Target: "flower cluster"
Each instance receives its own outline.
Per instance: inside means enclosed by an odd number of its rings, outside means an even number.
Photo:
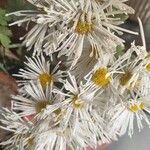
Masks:
[[[135,46],[134,41],[131,46],[126,52],[120,54],[119,51],[124,49],[124,40],[117,36],[125,32],[133,34],[138,34],[117,26],[124,22],[130,13],[134,13],[133,9],[120,0],[40,0],[42,1],[27,0],[38,8],[35,10],[26,10],[10,13],[14,15],[20,16],[21,20],[15,22],[10,25],[16,24],[21,25],[27,22],[26,26],[29,31],[23,38],[26,46],[33,54],[31,58],[26,57],[25,67],[18,72],[15,76],[19,77],[18,84],[18,95],[12,96],[11,111],[5,108],[1,109],[0,128],[10,132],[10,137],[0,144],[6,149],[19,150],[65,150],[69,148],[76,150],[81,149],[85,149],[88,147],[95,148],[99,145],[108,143],[112,140],[117,140],[117,137],[122,135],[127,132],[131,137],[134,132],[134,120],[136,120],[139,130],[143,129],[142,121],[144,120],[149,127],[150,123],[146,115],[150,112],[150,55],[146,50],[144,37],[141,20],[139,20],[143,42],[143,46]]]

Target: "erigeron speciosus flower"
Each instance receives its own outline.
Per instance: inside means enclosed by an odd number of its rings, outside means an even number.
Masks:
[[[0,122],[1,123],[0,128],[4,129],[5,130],[10,132],[10,134],[6,139],[6,141],[1,142],[0,145],[4,146],[3,148],[6,150],[17,150],[30,149],[31,138],[30,129],[32,129],[33,125],[32,122],[27,122],[25,121],[16,113],[7,109],[8,108],[1,108],[0,111],[1,115]]]
[[[97,53],[97,56],[101,58],[104,56],[103,54],[107,53],[108,55],[114,53],[115,49],[116,49],[117,45],[123,45],[123,40],[118,37],[112,32],[109,31],[112,30],[119,33],[119,34],[123,32],[120,31],[130,32],[131,34],[132,32],[126,30],[115,26],[112,22],[114,22],[109,18],[107,18],[106,14],[102,11],[102,16],[97,19],[95,16],[97,15],[92,12],[92,10],[88,10],[86,13],[83,9],[83,11],[77,11],[77,15],[69,22],[73,24],[70,27],[70,23],[66,28],[68,30],[64,30],[64,34],[63,32],[58,38],[58,42],[59,41],[58,45],[60,45],[58,49],[59,51],[59,56],[64,55],[68,56],[69,57],[74,57],[74,59],[72,63],[72,67],[73,66],[77,63],[79,58],[80,58],[82,53],[84,53],[84,45],[89,42],[93,52],[91,53]],[[102,17],[105,16],[104,18]],[[111,21],[108,20],[110,19]]]
[[[111,61],[111,56],[110,56],[106,54],[105,54],[103,58],[99,59],[98,60],[98,61],[93,68],[85,77],[85,79],[89,82],[91,82],[91,84],[93,87],[101,89],[103,91],[108,87],[113,85],[114,84],[116,85],[115,81],[116,75],[117,73],[117,75],[123,73],[121,64],[122,64],[123,61],[127,59],[127,57],[131,54],[127,53],[129,54],[124,55],[124,57],[120,57],[115,63],[115,61]]]
[[[137,54],[136,54],[140,47],[135,45],[134,41],[131,45],[131,46],[122,56],[121,55],[117,61],[116,59],[116,63],[119,64],[118,68],[120,69],[117,71],[121,72],[115,76],[114,81],[116,87],[121,93],[122,94],[128,90],[138,89],[140,86],[141,79],[142,79],[144,74],[146,74],[145,72],[143,75],[143,71],[145,67],[144,65],[144,61],[139,57],[138,58]]]
[[[103,57],[101,59],[99,55],[100,54],[98,54],[96,49],[94,49],[89,45],[91,44],[87,42],[84,47],[83,50],[83,52],[76,65],[70,70],[71,74],[75,75],[76,79],[80,81],[85,79],[83,78],[92,71],[90,70],[94,70],[94,66],[99,65],[97,64],[102,62],[100,61],[107,60],[109,59],[109,62],[112,66],[115,63],[116,59],[114,55],[116,54],[116,48],[115,48],[113,53],[111,54],[107,53],[103,53]],[[71,60],[66,63],[67,68],[72,63]],[[108,64],[106,64],[108,63],[104,64],[105,68]],[[116,63],[116,64],[120,63],[120,60]],[[72,59],[74,58],[69,58]]]
[[[149,59],[149,55],[146,51],[146,47],[145,43],[140,47],[133,44],[129,50],[117,59],[115,56],[116,48],[119,45],[123,46],[124,41],[114,33],[122,34],[124,32],[135,33],[116,26],[123,22],[119,16],[124,14],[133,13],[133,9],[127,6],[124,1],[116,0],[101,1],[97,0],[49,0],[35,1],[27,0],[38,8],[40,11],[20,11],[12,14],[24,17],[25,18],[12,24],[21,24],[25,22],[29,23],[31,21],[37,24],[25,36],[24,44],[30,49],[34,46],[34,51],[32,59],[27,57],[26,69],[21,69],[17,76],[24,79],[18,83],[24,88],[21,88],[22,95],[13,96],[12,109],[17,113],[17,117],[26,121],[25,125],[34,122],[34,127],[29,131],[24,130],[23,135],[19,133],[20,140],[15,141],[15,136],[7,143],[15,143],[19,149],[29,148],[35,150],[47,149],[54,150],[52,149],[61,150],[66,149],[66,145],[70,146],[73,150],[80,149],[84,149],[88,146],[96,149],[96,145],[110,142],[111,138],[117,139],[115,135],[123,135],[127,130],[130,137],[133,133],[133,120],[136,118],[139,130],[143,128],[141,120],[145,120],[149,126],[150,123],[145,114],[145,111],[150,113],[149,90],[149,84],[144,84],[149,82],[150,63]],[[43,51],[52,57],[53,52],[58,52],[58,56],[67,55],[70,62],[68,66],[70,73],[68,73],[68,79],[64,80],[63,71],[59,70],[59,63],[51,70],[50,62],[44,58]],[[53,88],[53,82],[61,81],[64,85],[61,87]],[[36,121],[31,121],[28,116],[36,117]],[[134,52],[138,55],[132,58]],[[7,115],[6,119],[10,119]],[[21,148],[22,141],[24,143]]]
[[[24,92],[26,93],[26,96],[20,95],[12,96],[12,110],[16,111],[20,111],[19,116],[24,117],[32,115],[36,115],[42,111],[46,106],[51,104],[52,103],[51,96],[51,92],[50,87],[47,86],[45,90],[43,90],[42,86],[37,82],[36,84],[31,82],[31,84],[27,86],[26,87]]]
[[[150,123],[147,116],[145,112],[150,113],[149,104],[148,106],[149,102],[148,97],[143,97],[137,93],[136,94],[136,95],[132,93],[127,96],[127,98],[125,98],[121,101],[115,106],[111,108],[110,113],[112,117],[110,121],[110,132],[115,133],[120,136],[126,133],[127,132],[130,137],[133,135],[134,131],[134,121],[135,119],[139,130],[140,132],[142,128],[143,129],[142,121],[145,121],[148,126],[150,127]]]
[[[38,23],[29,31],[24,42],[30,50],[34,46],[34,54],[39,51],[41,51],[43,46],[46,54],[50,55],[56,51],[59,51],[59,56],[64,55],[70,57],[74,56],[74,60],[72,66],[76,64],[82,53],[85,42],[88,41],[92,47],[92,50],[96,50],[99,56],[103,57],[103,52],[107,52],[109,54],[113,53],[113,49],[115,49],[117,45],[123,45],[124,41],[115,35],[114,32],[122,34],[122,31],[131,33],[135,34],[134,32],[123,29],[117,26],[119,18],[114,18],[114,14],[120,14],[125,12],[117,11],[109,11],[107,14],[106,8],[110,6],[117,5],[117,4],[114,4],[110,1],[107,7],[102,4],[94,0],[90,1],[91,0],[85,1],[78,0],[75,2],[66,0],[62,1],[51,1],[50,3],[46,2],[48,7],[44,6],[41,14],[37,12],[33,11],[21,11],[11,14],[15,14],[21,16],[27,16],[23,19],[12,24],[19,24],[28,21],[32,21]],[[120,6],[122,2],[116,2]]]
[[[47,61],[45,57],[44,57],[42,53],[40,56],[33,56],[32,58],[26,57],[27,61],[26,63],[25,61],[25,67],[24,69],[20,69],[19,73],[14,75],[20,78],[22,79],[17,82],[19,83],[18,85],[22,87],[23,86],[27,85],[32,81],[33,82],[39,81],[39,82],[43,88],[46,88],[46,86],[50,86],[52,87],[54,82],[59,82],[59,79],[63,77],[62,73],[64,72],[60,70],[59,69],[60,62],[52,69],[51,70],[52,66],[49,61]]]
[[[26,87],[24,93],[25,91],[25,96],[22,92],[21,95],[12,96],[12,110],[16,111],[20,113],[17,114],[22,117],[33,116],[33,118],[36,116],[41,117],[42,115],[42,113],[47,107],[55,114],[59,113],[59,109],[62,105],[63,98],[62,100],[61,97],[56,96],[58,95],[53,96],[51,89],[48,85],[46,88],[47,89],[43,89],[41,85],[38,82],[36,83],[31,82],[31,84],[27,86]],[[55,117],[51,115],[51,118]],[[47,106],[51,106],[49,107]]]
[[[72,132],[73,135],[78,135],[76,136],[84,135],[83,138],[87,146],[90,145],[94,144],[95,145],[109,142],[111,138],[109,136],[105,129],[104,121],[101,116],[94,108],[92,104],[93,99],[97,91],[97,89],[91,88],[89,88],[89,83],[85,84],[79,83],[81,84],[77,84],[75,77],[70,74],[69,75],[69,79],[64,83],[64,87],[68,92],[63,93],[63,91],[55,90],[55,92],[65,96],[66,98],[64,102],[66,103],[66,104],[62,106],[62,109],[66,110],[65,114],[62,117],[60,123],[60,129],[61,127],[64,131],[66,128],[70,128]],[[83,147],[82,144],[81,147]],[[83,130],[78,130],[81,129]]]
[[[126,59],[121,65],[121,66],[125,65],[122,68],[123,73],[122,74],[118,76],[118,86],[121,87],[121,93],[125,92],[127,90],[125,89],[131,90],[135,89],[141,91],[142,95],[148,95],[150,91],[150,85],[148,84],[147,84],[150,80],[149,81],[150,73],[150,63],[149,54],[146,49],[146,45],[142,23],[140,19],[138,19],[139,21],[140,28],[142,40],[143,42],[143,46],[136,46],[134,41],[131,45],[131,47],[124,55],[125,55],[128,53],[130,53]],[[123,57],[125,56],[121,56]]]
[[[141,92],[143,96],[149,95],[150,89],[150,85],[148,84],[150,80],[150,55],[146,48],[146,44],[145,39],[143,26],[141,21],[138,17],[140,27],[141,37],[143,44],[143,46],[135,46],[135,45],[133,42],[131,48],[136,52],[136,56],[140,61],[138,65],[137,64],[138,68],[137,72],[138,76],[138,88]]]

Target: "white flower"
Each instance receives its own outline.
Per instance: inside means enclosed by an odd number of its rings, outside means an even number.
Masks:
[[[60,93],[66,97],[65,102],[66,100],[66,104],[61,107],[65,110],[65,114],[62,117],[60,121],[60,129],[61,127],[63,131],[67,128],[70,128],[72,133],[75,137],[80,137],[80,139],[82,134],[82,140],[80,147],[84,147],[84,145],[96,145],[99,143],[106,143],[110,141],[110,138],[108,134],[105,130],[104,120],[101,118],[101,114],[97,114],[99,113],[93,108],[92,102],[97,91],[97,89],[89,88],[89,84],[88,83],[83,85],[81,82],[79,85],[76,82],[75,77],[69,74],[70,79],[69,77],[70,83],[67,79],[65,83],[64,84],[64,88],[69,92],[65,93],[61,92],[62,91],[55,90],[56,93]]]
[[[121,57],[123,57],[125,58],[120,65],[120,68],[122,65],[122,69],[121,67],[122,74],[118,75],[116,79],[116,85],[120,91],[122,93],[123,93],[128,90],[132,90],[136,91],[140,90],[143,96],[146,95],[148,95],[150,91],[150,85],[148,84],[150,80],[150,56],[149,54],[146,50],[146,45],[145,40],[144,33],[141,21],[139,18],[140,30],[141,28],[141,33],[143,44],[143,46],[136,46],[134,41],[131,45],[131,48],[127,50],[128,51]],[[124,56],[125,55],[129,57],[124,57]]]
[[[5,130],[10,132],[11,134],[11,135],[7,140],[0,143],[0,145],[4,146],[4,149],[9,150],[22,150],[26,149],[30,147],[30,137],[31,139],[30,129],[32,129],[33,125],[31,122],[26,122],[16,114],[16,113],[5,108],[3,108],[0,110],[1,116],[0,121],[1,123],[0,128],[4,129]]]
[[[29,84],[31,85],[26,86],[25,90],[26,96],[19,95],[13,96],[12,97],[12,110],[17,111],[19,116],[24,117],[32,115],[35,116],[39,113],[44,109],[46,108],[46,106],[51,104],[52,102],[51,91],[49,87],[47,87],[44,91],[41,85],[37,82],[36,84],[34,83]]]
[[[123,45],[123,43],[124,41],[112,33],[108,30],[107,29],[117,30],[113,24],[112,26],[110,22],[105,23],[105,18],[104,21],[102,17],[102,21],[98,21],[91,18],[95,15],[90,12],[85,13],[79,12],[80,13],[76,15],[78,16],[71,21],[75,21],[74,22],[72,26],[66,27],[69,30],[64,30],[64,34],[63,32],[59,37],[58,35],[58,41],[60,42],[57,44],[61,46],[56,50],[59,50],[59,56],[65,55],[69,57],[74,57],[72,64],[73,67],[77,62],[79,58],[80,58],[82,53],[84,53],[84,47],[85,43],[89,43],[94,51],[96,51],[97,54],[101,59],[105,53],[109,55],[114,53],[115,49],[116,49],[117,45]],[[90,18],[92,20],[87,20],[86,18]]]
[[[106,88],[112,86],[113,84],[115,88],[116,82],[115,84],[115,79],[116,75],[117,75],[122,73],[121,68],[123,67],[121,66],[122,62],[130,55],[127,54],[123,57],[121,57],[117,60],[114,62],[114,61],[109,55],[105,54],[103,58],[99,59],[98,60],[98,61],[94,67],[85,77],[85,80],[86,78],[87,82],[91,82],[92,85],[97,88],[102,90],[102,91],[106,89]]]
[[[72,65],[73,66],[76,64],[82,53],[85,43],[89,42],[91,46],[96,52],[99,56],[103,57],[103,53],[112,54],[117,45],[123,45],[124,41],[115,35],[114,32],[117,32],[118,34],[122,34],[122,31],[131,33],[135,34],[134,32],[123,29],[117,26],[119,23],[119,18],[115,18],[114,14],[120,14],[124,13],[125,8],[122,13],[122,7],[124,6],[128,7],[122,2],[117,1],[113,4],[110,0],[105,6],[103,3],[89,0],[87,1],[79,0],[75,2],[66,0],[60,1],[56,1],[58,2],[52,0],[49,4],[46,0],[47,6],[42,6],[42,13],[41,14],[35,11],[23,11],[12,13],[16,15],[25,17],[25,19],[19,21],[12,24],[19,24],[26,21],[32,21],[37,23],[29,32],[26,36],[26,38],[24,42],[30,50],[34,44],[34,55],[38,50],[41,51],[44,46],[44,50],[48,55],[54,52],[59,51],[59,56],[65,55],[69,57],[74,57]],[[119,12],[108,8],[115,5],[117,9],[120,9]]]
[[[146,112],[150,113],[150,110],[148,105],[147,104],[147,98],[143,97],[139,97],[141,96],[137,94],[135,95],[132,94],[131,98],[126,98],[126,101],[123,101],[119,103],[114,107],[110,110],[110,115],[111,113],[112,118],[110,121],[110,132],[112,133],[116,133],[121,136],[122,135],[126,133],[127,130],[129,136],[133,136],[132,135],[134,132],[134,120],[136,120],[137,125],[139,129],[139,132],[142,128],[143,129],[142,121],[144,120],[150,128],[150,123],[147,117],[145,112]]]
[[[135,45],[133,42],[131,48],[135,53],[136,51],[136,55],[133,62],[137,60],[139,60],[139,62],[137,61],[139,63],[137,63],[135,68],[137,68],[135,71],[136,76],[137,77],[133,76],[132,80],[134,80],[134,83],[132,87],[136,86],[137,89],[140,90],[143,96],[149,95],[150,89],[150,84],[148,84],[150,81],[150,55],[147,51],[146,48],[146,44],[144,34],[144,32],[141,20],[139,19],[140,28],[141,34],[141,38],[143,42],[143,46],[135,46]]]
[[[121,59],[120,63],[119,64],[119,70],[118,70],[120,73],[116,75],[115,79],[114,77],[114,82],[116,87],[120,92],[122,94],[128,90],[136,89],[139,83],[139,79],[141,68],[141,59],[137,58],[135,54],[135,49],[133,47],[134,43],[133,43],[130,49],[128,49],[126,53],[120,57],[117,61],[120,59]]]
[[[46,61],[46,58],[41,54],[40,56],[36,56],[31,58],[25,57],[27,58],[27,62],[25,62],[26,67],[24,68],[26,69],[20,69],[19,73],[14,75],[23,79],[19,81],[18,81],[20,86],[24,85],[28,85],[31,81],[39,81],[43,88],[46,88],[47,84],[48,86],[52,86],[54,82],[59,82],[59,79],[63,77],[62,73],[64,72],[60,70],[58,70],[59,68],[60,63],[57,64],[54,68],[55,69],[51,69],[51,65],[49,61]]]

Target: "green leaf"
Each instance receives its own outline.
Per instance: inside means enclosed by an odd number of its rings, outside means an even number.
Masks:
[[[5,9],[9,12],[11,12],[21,10],[29,9],[33,9],[33,6],[29,3],[25,2],[27,1],[21,0],[13,0],[13,3],[12,0],[6,0],[6,4]]]
[[[6,20],[4,20],[0,15],[0,25],[5,26],[9,25],[8,24]]]
[[[12,33],[10,29],[9,31],[9,28],[4,26],[0,26],[0,34],[2,34],[8,36],[12,36]]]
[[[120,45],[119,44],[116,48],[116,55],[118,56],[122,56],[124,53],[124,46]]]
[[[6,0],[6,3],[5,8],[7,13],[12,12],[18,11],[21,10],[33,10],[36,8],[28,2],[24,0]],[[9,21],[10,19],[11,17],[11,20],[15,21],[19,19],[19,16],[18,16],[13,15],[9,16]]]
[[[3,46],[7,48],[8,48],[10,43],[11,43],[11,41],[9,37],[3,34],[0,34],[0,41]]]
[[[6,22],[10,21],[10,17],[7,17],[6,14],[6,10],[0,8],[0,25],[5,26],[6,26],[9,24]]]
[[[6,12],[5,10],[0,8],[0,16],[5,16]]]

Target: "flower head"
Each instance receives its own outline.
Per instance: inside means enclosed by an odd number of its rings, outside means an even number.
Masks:
[[[113,132],[117,131],[115,132],[119,135],[122,135],[126,133],[126,130],[131,137],[134,132],[134,119],[136,119],[136,122],[138,126],[139,130],[139,131],[143,128],[142,121],[145,121],[149,127],[150,123],[147,116],[146,115],[145,111],[149,113],[150,112],[149,107],[147,104],[148,103],[145,103],[147,98],[145,97],[138,97],[141,96],[137,94],[128,100],[127,100],[116,105],[111,111],[113,115],[111,120],[110,121],[110,130]]]
[[[25,62],[26,67],[24,68],[26,69],[20,69],[19,73],[14,75],[23,79],[17,82],[21,83],[20,84],[20,86],[28,85],[32,80],[32,82],[35,81],[35,82],[39,81],[39,82],[43,88],[46,88],[46,86],[53,86],[54,81],[55,82],[59,82],[59,79],[64,76],[62,75],[63,71],[59,70],[58,71],[59,65],[61,63],[59,63],[52,69],[51,70],[51,65],[49,61],[46,61],[46,58],[41,54],[40,56],[36,56],[31,58],[25,57],[27,58],[27,62]]]

